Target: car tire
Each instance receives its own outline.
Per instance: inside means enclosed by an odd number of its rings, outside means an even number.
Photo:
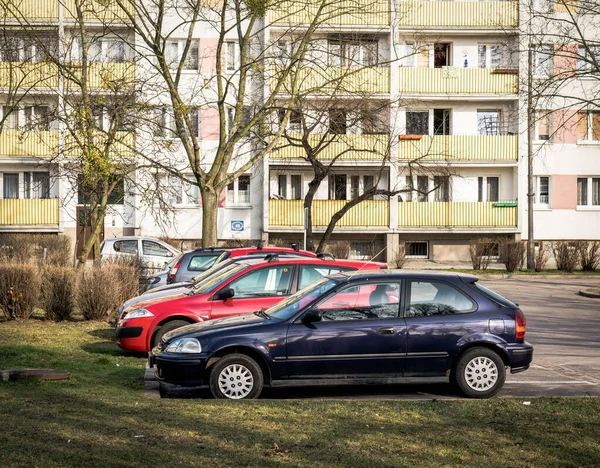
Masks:
[[[209,378],[209,384],[211,392],[216,399],[256,399],[262,393],[264,378],[261,368],[255,360],[244,354],[230,354],[218,360],[212,367]]]
[[[191,323],[183,320],[174,320],[167,322],[161,326],[155,331],[153,336],[151,340],[151,349],[158,345],[162,337],[168,332],[176,329],[190,324]]]
[[[494,351],[488,348],[482,347],[476,347],[468,350],[459,357],[454,372],[454,381],[460,391],[466,396],[472,398],[490,398],[499,392],[502,388],[504,384],[506,373],[505,365],[501,357]]]

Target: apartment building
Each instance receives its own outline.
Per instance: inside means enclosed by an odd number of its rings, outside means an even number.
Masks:
[[[469,240],[481,237],[526,238],[527,228],[527,53],[529,42],[524,26],[529,14],[526,4],[514,1],[466,1],[368,0],[367,8],[333,16],[315,31],[311,60],[320,60],[322,71],[308,73],[303,83],[309,89],[326,88],[327,78],[350,68],[356,71],[341,78],[336,98],[308,90],[302,97],[303,116],[315,122],[309,138],[315,141],[331,135],[331,142],[318,158],[336,162],[315,193],[312,210],[313,228],[318,238],[341,206],[373,187],[397,193],[392,196],[377,195],[352,208],[338,223],[332,239],[350,241],[353,257],[373,256],[391,260],[402,245],[409,257],[443,261],[467,261]],[[2,104],[4,118],[0,140],[0,232],[61,232],[72,236],[77,246],[85,235],[84,198],[74,177],[65,177],[68,154],[63,122],[45,117],[68,106],[54,90],[69,80],[56,76],[25,35],[18,33],[23,21],[15,21],[0,67],[0,86],[9,90],[15,70],[36,80],[21,101]],[[600,114],[594,109],[574,111],[550,100],[541,101],[536,120],[534,143],[535,240],[594,239],[600,238],[600,130]],[[124,186],[115,192],[105,221],[104,236],[142,234],[193,240],[201,237],[201,199],[179,144],[159,132],[174,127],[173,119],[159,93],[145,90],[156,107],[152,119],[161,123],[151,136],[144,129],[123,129],[120,137],[134,139],[138,151],[164,155],[163,163],[177,168],[179,176],[157,168],[150,177],[140,172],[137,181],[157,187],[169,208],[145,198],[139,189]],[[315,174],[301,147],[283,144],[228,186],[219,199],[218,239],[301,240],[304,230],[303,200]],[[87,33],[95,37],[90,48],[95,56],[96,93],[115,100],[115,91],[105,79],[108,68],[111,76],[127,76],[147,83],[151,71],[142,59],[133,60],[138,39],[129,28],[125,17],[114,8],[98,4],[86,21]],[[48,41],[55,41],[63,56],[76,63],[79,52],[74,28],[73,5],[55,0],[45,0],[43,7],[20,10]],[[207,26],[196,29],[182,87],[204,90],[214,70],[218,33]],[[263,41],[278,49],[275,65],[293,49],[295,37],[311,22],[311,8],[298,8],[283,16],[269,11],[264,20]],[[204,92],[192,92],[193,120],[204,156],[210,162],[218,146],[219,124],[217,111]],[[532,71],[538,79],[559,70],[573,69],[571,81],[590,87],[577,74],[582,64],[562,54],[549,38],[535,42]],[[233,32],[223,50],[226,71],[236,73],[239,53]],[[170,37],[166,48],[175,61],[186,45],[186,35]],[[293,136],[304,131],[302,114],[291,114],[286,134]],[[268,76],[254,94],[264,100],[274,91]],[[105,125],[110,125],[110,107],[105,105],[96,116]],[[157,143],[164,136],[168,144]]]

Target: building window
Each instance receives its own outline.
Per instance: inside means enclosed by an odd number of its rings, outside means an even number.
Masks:
[[[242,175],[227,186],[227,194],[226,192],[227,205],[243,205],[245,206],[250,204],[250,175]]]
[[[329,133],[334,134],[346,134],[347,130],[347,112],[343,109],[330,109],[329,112]]]
[[[329,175],[329,200],[347,200],[347,176],[342,174],[338,174],[334,175]]]
[[[449,176],[434,176],[434,200],[437,202],[446,202],[450,201],[450,191]]]
[[[549,206],[550,200],[550,185],[549,183],[550,177],[546,176],[534,176],[535,192],[535,196],[534,200],[537,205]]]
[[[23,174],[24,182],[24,198],[41,199],[46,199],[50,198],[50,176],[48,172],[26,172]]]
[[[3,199],[15,199],[19,198],[19,173],[3,173]]]
[[[226,71],[233,72],[237,71],[240,66],[239,61],[240,60],[239,53],[239,48],[237,42],[232,41],[228,41],[225,43],[226,51],[226,55],[225,59]]]
[[[283,199],[287,199],[287,175],[283,174],[279,175],[278,176],[278,196]]]
[[[410,241],[405,243],[405,252],[407,258],[415,258],[426,259],[429,257],[428,246],[428,241]]]
[[[301,200],[302,198],[302,176],[300,175],[291,175],[291,199],[296,200]]]
[[[433,109],[433,131],[434,135],[450,135],[450,129],[451,109]]]
[[[533,46],[533,75],[537,77],[541,77],[545,78],[550,77],[552,70],[552,51],[553,49],[551,45],[542,45],[538,46]]]
[[[492,110],[478,110],[477,113],[478,131],[479,135],[500,135],[500,112]]]
[[[497,202],[499,199],[499,177],[478,177],[478,202]]]
[[[578,141],[593,141],[597,142],[600,141],[600,112],[594,111],[582,112],[578,113],[577,129],[576,130]]]
[[[97,39],[90,43],[88,50],[88,60],[91,62],[118,63],[122,63],[126,61],[126,46],[124,41],[114,38],[110,39],[104,38],[102,39]]]
[[[429,111],[406,111],[406,134],[411,135],[429,135]]]
[[[329,65],[333,67],[368,66],[376,66],[378,62],[378,41],[374,40],[336,39],[338,40],[328,40],[328,45]]]
[[[592,206],[596,207],[600,206],[600,177],[579,177],[577,180],[577,206]]]
[[[426,176],[417,176],[417,202],[427,202],[429,189],[428,190],[429,178]]]
[[[184,203],[191,205],[199,205],[199,188],[196,181],[195,177],[192,175],[188,175],[184,177],[184,182],[183,186],[186,199]]]
[[[578,49],[578,75],[595,74],[599,74],[600,72],[599,66],[600,60],[600,46],[590,46],[586,47],[580,46]]]
[[[199,70],[199,40],[195,39],[188,42],[185,38],[179,40],[167,40],[165,44],[165,60],[171,69],[177,69],[181,62],[187,45],[189,45],[182,68],[184,70]]]
[[[478,62],[479,68],[484,68],[495,69],[501,67],[502,59],[502,51],[503,47],[499,44],[478,44]]]
[[[538,111],[537,116],[535,130],[535,139],[539,141],[550,141],[550,113],[547,111]]]
[[[197,139],[200,135],[200,113],[198,108],[192,108],[189,112],[189,119],[191,127],[191,132]]]
[[[164,174],[160,174],[157,178],[157,192],[164,202],[170,205],[177,205],[182,204],[183,200],[182,194],[183,188],[182,179],[176,175]]]

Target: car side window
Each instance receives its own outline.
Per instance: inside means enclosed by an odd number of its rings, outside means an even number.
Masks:
[[[142,243],[143,255],[147,255],[166,257],[170,257],[174,255],[168,250],[168,249],[161,245],[153,241],[143,240]]]
[[[193,256],[190,260],[188,268],[189,271],[205,271],[213,265],[220,254],[215,256],[207,255],[199,255]]]
[[[354,270],[353,268],[341,267],[318,265],[302,265],[300,269],[300,276],[299,280],[298,289],[302,289],[308,286],[318,280],[324,276],[330,275],[344,271]]]
[[[233,281],[228,286],[234,290],[234,299],[279,296],[284,296],[288,294],[291,282],[293,269],[289,266],[282,265],[263,268],[252,271]]]
[[[399,316],[399,308],[400,286],[397,282],[383,282],[381,283],[367,283],[344,288],[320,303],[317,308],[322,314],[322,321],[337,321],[394,318]]]
[[[113,247],[114,251],[121,253],[130,254],[138,254],[138,240],[122,240],[120,241],[114,241]]]
[[[475,302],[455,287],[448,283],[428,280],[426,281],[410,281],[409,286],[410,299],[406,313],[406,317],[419,317],[439,315],[447,315],[472,312],[477,309]]]

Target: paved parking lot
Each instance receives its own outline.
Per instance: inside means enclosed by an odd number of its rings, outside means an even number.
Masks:
[[[580,289],[600,286],[600,278],[585,279],[579,278],[541,278],[520,277],[508,279],[480,280],[483,285],[518,303],[526,315],[528,323],[526,339],[535,346],[533,366],[527,371],[513,376],[509,374],[504,388],[500,393],[499,397],[572,396],[600,395],[600,299],[587,298],[577,295]],[[354,399],[435,399],[460,398],[446,385],[395,386],[276,389],[264,391],[263,398],[331,398]],[[159,397],[156,382],[147,380],[147,396]],[[179,394],[200,397],[209,396],[204,392]]]

